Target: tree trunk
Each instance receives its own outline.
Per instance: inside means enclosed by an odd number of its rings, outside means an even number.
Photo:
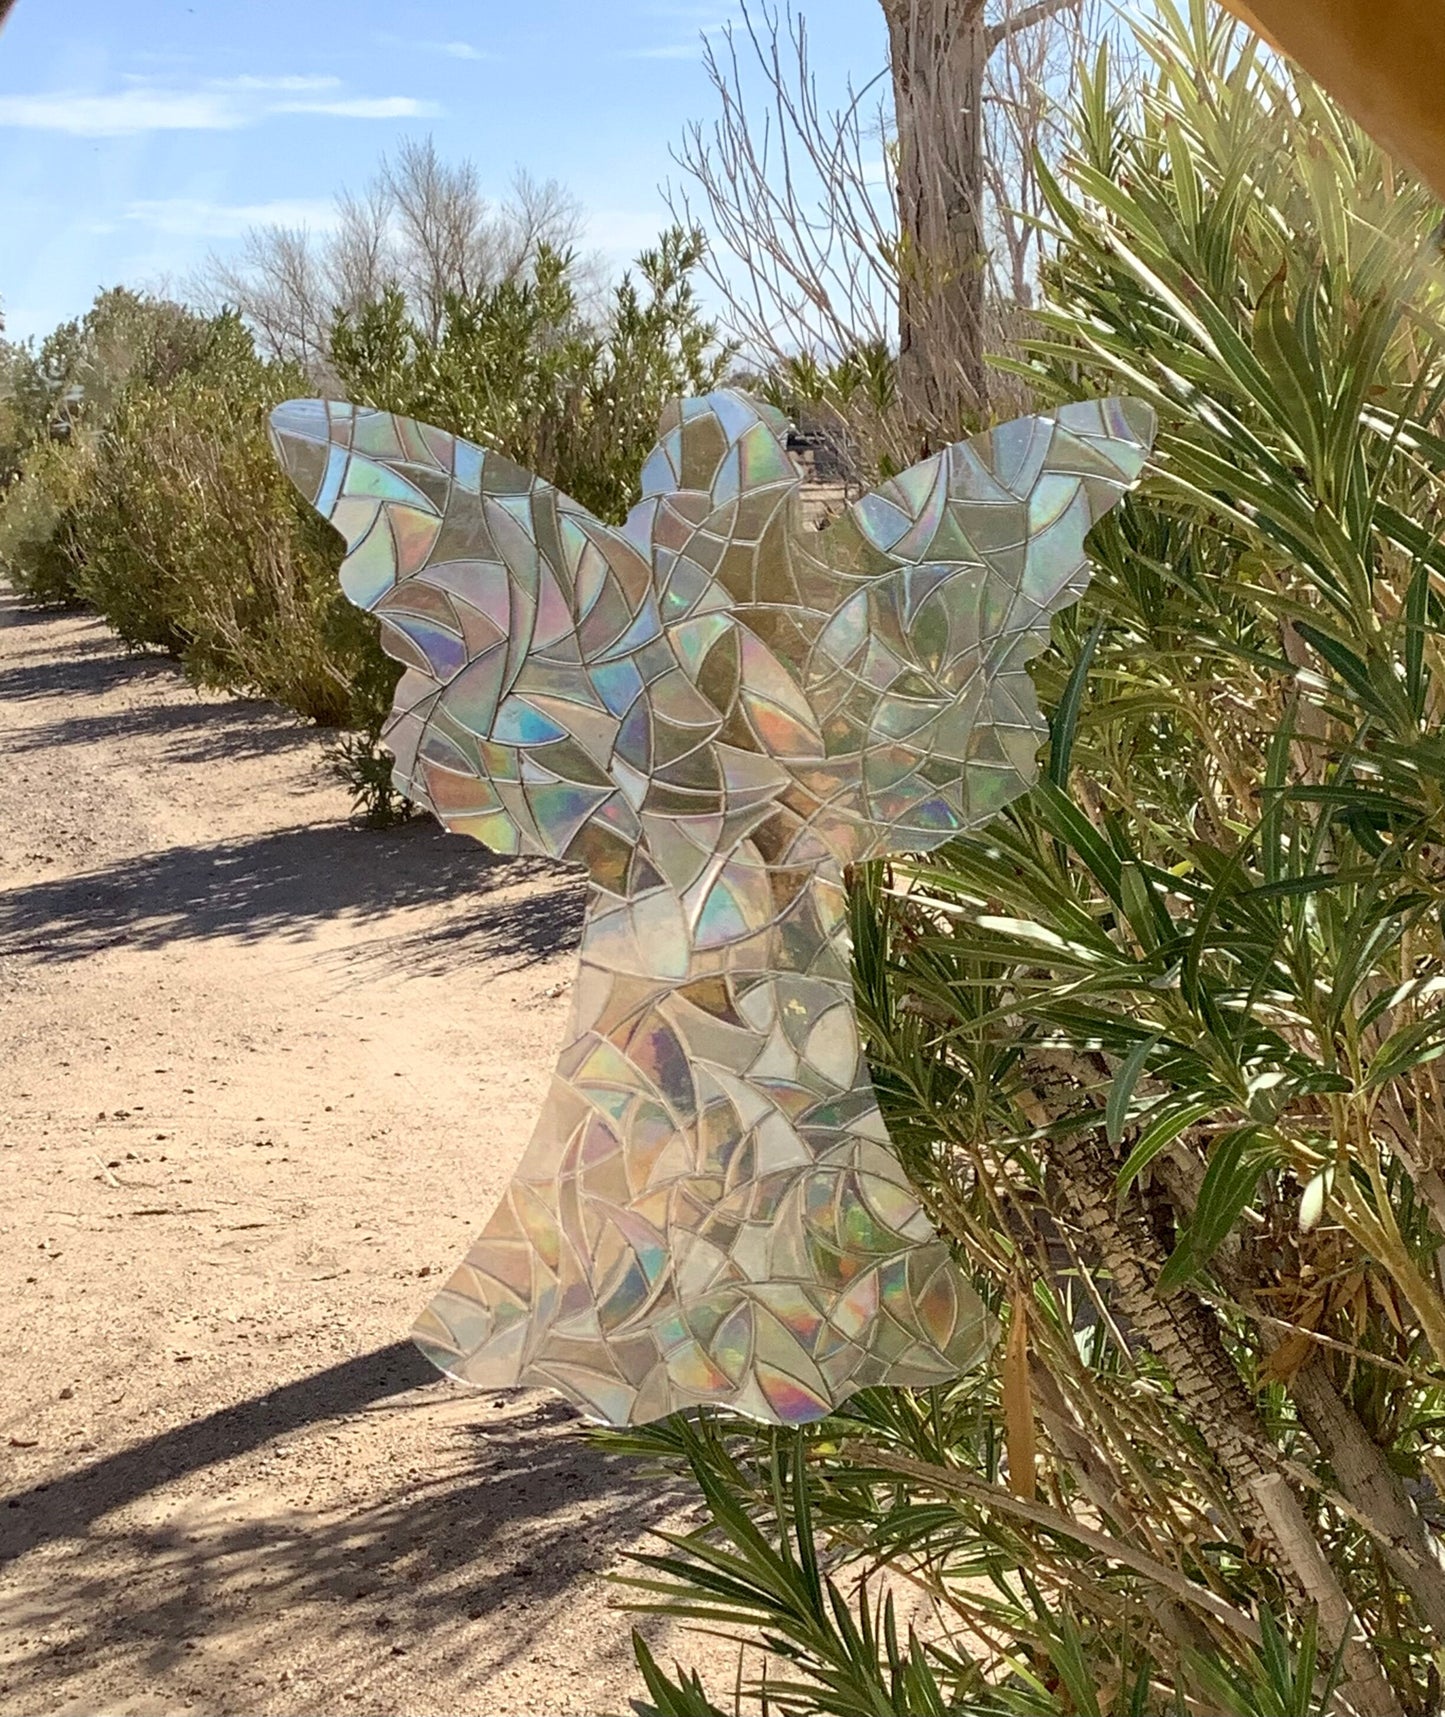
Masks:
[[[989,46],[983,0],[881,0],[889,35],[897,133],[899,390],[909,426],[925,450],[958,438],[983,417],[987,406],[987,380],[983,358],[986,252],[983,225],[983,89]]]
[[[1311,1362],[1288,1385],[1303,1424],[1332,1469],[1337,1490],[1382,1534],[1384,1551],[1396,1577],[1412,1597],[1423,1620],[1445,1640],[1445,1575],[1439,1550],[1421,1518],[1411,1506],[1384,1453],[1370,1438],[1319,1362]]]

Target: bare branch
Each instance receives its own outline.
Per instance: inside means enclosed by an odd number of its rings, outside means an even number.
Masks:
[[[384,160],[363,192],[338,195],[334,228],[318,236],[301,229],[253,228],[230,257],[212,255],[191,291],[202,304],[235,306],[249,322],[264,353],[299,359],[323,383],[327,375],[329,333],[337,311],[353,312],[394,285],[401,288],[421,326],[434,338],[440,331],[449,294],[470,294],[529,272],[542,245],[571,252],[585,228],[582,208],[556,181],[539,181],[519,172],[506,201],[494,207],[482,192],[479,175],[472,162],[445,163],[431,139],[404,142],[393,158]],[[577,271],[585,285],[597,271],[596,263],[582,262]]]
[[[1007,37],[1016,32],[1024,31],[1051,19],[1062,11],[1079,9],[1083,0],[1035,0],[1034,4],[1027,5],[1021,11],[1004,17],[986,28],[986,41],[988,50],[991,55]]]
[[[496,234],[488,222],[489,206],[482,194],[475,166],[467,160],[452,168],[441,161],[432,138],[406,141],[400,145],[395,160],[383,160],[378,182],[389,199],[392,217],[397,224],[401,279],[431,339],[439,337],[447,292],[475,290],[494,271]]]
[[[969,96],[959,81],[939,81],[933,61],[959,49],[960,31],[982,26],[982,0],[888,0],[884,15],[917,36],[916,71],[906,90],[913,133],[926,139],[956,133],[965,100],[980,131],[974,177],[961,157],[904,162],[906,140],[896,124],[898,101],[886,67],[830,104],[816,86],[804,20],[767,0],[745,0],[737,27],[707,43],[704,63],[715,92],[717,118],[691,126],[675,156],[686,183],[667,192],[675,219],[704,224],[713,242],[705,270],[723,302],[725,325],[751,363],[799,382],[799,398],[841,379],[861,387],[859,357],[878,387],[869,407],[850,395],[846,413],[868,456],[911,457],[917,441],[888,391],[903,315],[902,292],[929,298],[931,275],[946,290],[952,264],[925,258],[953,255],[972,228],[975,278],[972,315],[929,315],[927,364],[946,381],[970,366],[978,378],[978,353],[1007,348],[1032,299],[1041,251],[1038,157],[1054,158],[1063,139],[1045,91],[1064,77],[1089,0],[1050,0],[1055,16],[1039,21],[1027,0],[988,0],[998,49],[976,57],[982,88]],[[914,209],[912,249],[900,243],[899,188],[903,182],[939,216],[919,242]],[[957,433],[946,408],[934,430],[915,402],[914,415],[926,435]],[[1002,409],[1014,403],[1009,382],[994,380]]]

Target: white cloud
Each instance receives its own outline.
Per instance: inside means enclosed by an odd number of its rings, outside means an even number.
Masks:
[[[342,88],[341,79],[329,76],[246,76],[222,80],[208,80],[196,87],[182,88],[136,79],[120,90],[100,94],[65,91],[0,95],[0,127],[22,128],[90,137],[135,135],[148,132],[234,130],[257,124],[277,114],[302,114],[368,120],[434,117],[440,110],[435,103],[405,96],[377,97],[326,95]]]
[[[275,104],[271,111],[277,113],[325,115],[335,117],[378,120],[387,119],[437,117],[442,111],[437,103],[409,97],[384,97],[380,98],[347,98],[328,101],[288,101]]]
[[[117,136],[164,130],[221,130],[237,128],[249,122],[245,110],[218,92],[181,92],[132,88],[106,95],[85,95],[60,91],[30,95],[0,95],[0,126],[56,131],[81,136]]]
[[[264,92],[305,92],[340,88],[341,78],[331,75],[294,75],[260,76],[244,74],[232,78],[207,80],[207,87],[211,89]]]
[[[416,38],[389,32],[376,32],[372,40],[380,47],[405,50],[470,62],[494,61],[497,55],[468,41],[460,39],[441,40]]]
[[[327,199],[279,199],[265,202],[232,204],[188,198],[131,201],[124,209],[125,219],[166,235],[217,238],[237,237],[255,226],[277,226],[326,231],[335,225],[338,217],[334,201]]]

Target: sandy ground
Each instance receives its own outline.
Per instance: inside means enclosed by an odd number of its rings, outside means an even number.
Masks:
[[[324,774],[318,737],[264,705],[194,694],[168,663],[127,656],[93,619],[27,612],[0,594],[0,1542],[0,1712],[621,1713],[640,1690],[609,1570],[678,1504],[648,1476],[589,1447],[563,1404],[538,1392],[475,1395],[439,1380],[404,1339],[411,1319],[488,1214],[525,1142],[563,1022],[580,899],[567,876],[539,864],[496,859],[423,823],[380,835],[347,827],[345,792]],[[653,1628],[655,1648],[707,1663],[707,1647]]]

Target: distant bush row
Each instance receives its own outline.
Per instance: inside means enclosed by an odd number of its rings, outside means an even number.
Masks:
[[[93,605],[128,645],[174,654],[196,684],[270,698],[323,726],[346,730],[334,753],[367,816],[383,821],[397,811],[377,742],[398,670],[380,652],[374,622],[344,601],[336,581],[341,542],[297,497],[273,460],[265,432],[267,413],[280,400],[319,391],[316,379],[297,363],[263,359],[238,314],[207,315],[118,287],[36,347],[0,347],[0,573],[27,600]],[[589,318],[581,310],[568,256],[543,246],[530,275],[450,298],[437,334],[423,331],[397,290],[334,321],[327,382],[353,400],[425,418],[498,448],[614,521],[625,513],[665,399],[715,385],[725,357],[691,290],[702,241],[675,228],[615,287],[604,316]]]

